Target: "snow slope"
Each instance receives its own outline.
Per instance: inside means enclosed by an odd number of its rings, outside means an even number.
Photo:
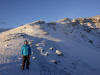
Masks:
[[[52,22],[46,23],[45,22],[40,20],[40,21],[33,22],[29,24],[26,24],[17,28],[4,32],[0,33],[0,75],[34,75],[32,74],[39,75],[100,75],[100,58],[99,60],[100,54],[100,32],[99,28],[91,28],[91,27],[86,21],[85,24],[81,24],[81,23],[76,21],[77,19],[74,21],[70,19],[66,18],[56,22]],[[21,63],[20,47],[23,45],[24,40],[26,40],[26,39],[30,42],[32,51],[31,62],[30,70],[28,71],[26,70],[22,72],[20,69]],[[62,52],[63,54],[60,56],[59,57],[56,53],[56,50],[58,50]],[[93,22],[88,22],[91,23]]]

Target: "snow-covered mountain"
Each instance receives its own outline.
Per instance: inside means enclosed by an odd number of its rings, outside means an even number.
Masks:
[[[6,29],[2,28],[0,28],[0,32],[4,32],[5,31],[10,30],[10,28]]]
[[[100,51],[100,16],[93,16],[95,17],[85,18],[80,18],[74,19],[66,18],[59,20],[55,22],[51,22],[47,23],[46,22],[41,20],[26,24],[17,28],[13,29],[0,33],[0,75],[18,75],[16,74],[23,75],[34,75],[32,74],[39,75],[100,75]],[[21,60],[20,49],[23,44],[24,40],[28,39],[26,40],[28,40],[31,46],[32,51],[30,71],[29,72],[27,71],[22,72],[20,69]]]

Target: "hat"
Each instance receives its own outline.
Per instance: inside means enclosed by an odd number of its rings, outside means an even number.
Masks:
[[[24,42],[28,42],[26,39]]]

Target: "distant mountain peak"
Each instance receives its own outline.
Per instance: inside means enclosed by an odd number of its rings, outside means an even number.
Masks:
[[[65,18],[61,19],[55,22],[61,22],[65,24],[66,23],[70,23],[71,21],[71,19],[69,18]]]
[[[45,22],[45,21],[41,19],[36,21],[35,21],[30,24],[44,24]]]

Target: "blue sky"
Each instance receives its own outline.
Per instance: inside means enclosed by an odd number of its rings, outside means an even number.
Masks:
[[[36,20],[38,20],[42,19],[48,22],[50,21],[54,21],[67,17],[71,18],[84,17],[89,17],[93,16],[100,15],[100,0],[0,0],[0,28],[4,28],[17,27],[21,25],[22,24],[24,24],[32,22]]]

